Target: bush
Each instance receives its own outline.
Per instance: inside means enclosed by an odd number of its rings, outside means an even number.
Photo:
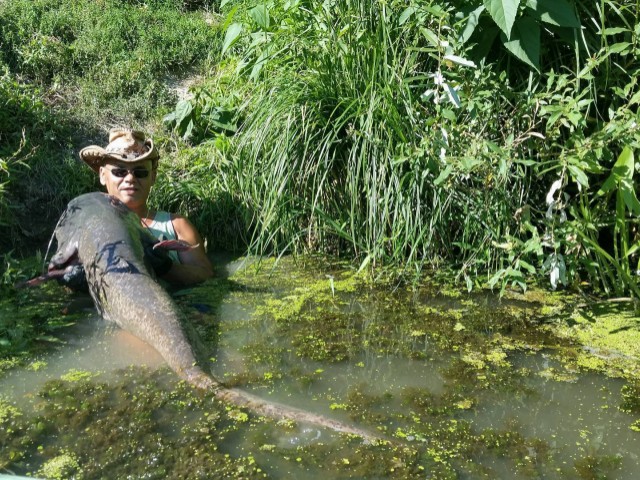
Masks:
[[[545,274],[554,287],[588,281],[607,292],[638,294],[631,263],[637,262],[636,211],[633,177],[637,136],[638,13],[621,2],[604,2],[615,15],[605,16],[600,4],[537,1],[515,10],[513,19],[519,36],[494,43],[478,42],[489,30],[505,28],[487,2],[373,2],[338,0],[313,6],[299,2],[230,5],[222,51],[237,68],[240,97],[248,99],[234,110],[239,130],[231,136],[226,165],[217,172],[233,195],[240,200],[257,251],[311,250],[347,251],[363,264],[402,264],[419,272],[423,266],[454,265],[470,289],[484,277],[491,286],[526,285],[529,279]],[[183,134],[207,130],[206,113],[215,105],[203,94],[195,104],[177,109],[169,123]],[[523,47],[527,25],[536,36],[537,56]],[[481,22],[474,24],[473,7],[483,9]],[[523,2],[501,2],[502,8]],[[586,25],[579,39],[577,25]],[[492,45],[492,49],[479,50],[476,46]],[[521,51],[513,48],[518,39]]]

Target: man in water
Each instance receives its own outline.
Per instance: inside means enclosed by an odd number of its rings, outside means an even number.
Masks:
[[[213,275],[213,268],[205,252],[202,239],[195,227],[183,216],[167,212],[150,210],[147,202],[152,187],[156,179],[159,154],[152,140],[142,132],[126,128],[115,128],[110,130],[108,146],[104,147],[93,145],[83,148],[80,152],[80,158],[98,174],[102,185],[106,187],[107,193],[116,197],[137,214],[143,227],[148,229],[158,240],[182,240],[196,247],[186,251],[162,253],[149,249],[145,252],[158,278],[173,284],[189,285],[204,281]],[[61,282],[73,287],[85,282],[83,269],[79,268],[65,275]]]

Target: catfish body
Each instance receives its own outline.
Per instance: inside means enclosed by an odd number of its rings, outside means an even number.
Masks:
[[[102,193],[88,193],[72,200],[58,222],[54,233],[58,243],[58,249],[49,263],[49,272],[60,272],[79,262],[84,266],[90,293],[97,309],[105,320],[110,321],[139,338],[157,350],[168,364],[179,376],[197,388],[214,390],[217,398],[249,409],[259,414],[278,419],[286,419],[313,424],[340,432],[358,435],[368,440],[377,438],[362,430],[326,417],[265,400],[237,388],[227,388],[198,366],[192,347],[182,328],[178,308],[166,291],[158,284],[144,258],[144,247],[158,243],[154,236],[141,226],[138,216],[116,198]]]

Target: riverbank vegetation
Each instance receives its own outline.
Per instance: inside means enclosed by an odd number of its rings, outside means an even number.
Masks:
[[[637,2],[562,0],[423,0],[375,2],[362,0],[192,1],[165,0],[129,1],[14,0],[0,3],[0,186],[0,215],[3,250],[44,244],[63,204],[78,193],[96,188],[94,177],[76,162],[77,150],[89,143],[104,143],[106,128],[124,123],[151,131],[163,150],[162,173],[153,198],[156,205],[188,213],[207,238],[210,248],[249,249],[259,253],[322,252],[347,256],[361,269],[394,265],[413,276],[434,268],[452,273],[468,289],[486,285],[499,289],[543,279],[555,287],[573,287],[604,296],[640,296],[637,284],[640,204],[635,195],[636,156],[640,139],[638,123],[639,23]],[[191,86],[187,97],[175,93],[188,82]]]

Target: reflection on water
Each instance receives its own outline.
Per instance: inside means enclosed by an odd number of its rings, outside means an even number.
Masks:
[[[561,382],[548,377],[549,368],[562,368],[544,355],[517,357],[517,365],[531,369],[532,375],[526,379],[531,392],[524,396],[485,394],[475,409],[466,416],[476,428],[516,428],[524,435],[546,441],[563,463],[570,464],[584,455],[619,456],[622,467],[614,476],[618,479],[632,479],[640,476],[640,435],[629,428],[635,417],[618,410],[621,403],[620,392],[624,382],[591,373],[584,373],[566,378]]]
[[[325,337],[301,322],[280,323],[267,315],[252,316],[256,303],[266,302],[265,295],[227,295],[212,314],[220,330],[212,369],[215,375],[270,400],[316,412],[371,429],[380,428],[384,435],[396,437],[416,449],[414,474],[397,478],[588,478],[589,472],[604,472],[599,478],[636,479],[640,474],[640,434],[628,428],[637,418],[619,410],[622,381],[568,370],[548,353],[509,353],[506,363],[500,351],[475,357],[471,336],[450,349],[441,332],[432,335],[427,330],[428,322],[419,323],[410,315],[395,319],[394,312],[370,298],[354,301],[355,293],[349,293],[350,299],[335,307],[325,321],[332,322]],[[57,379],[74,369],[107,374],[133,364],[157,368],[164,362],[153,349],[119,329],[105,327],[93,312],[66,337],[67,345],[42,360],[44,367],[13,370],[0,380],[1,395],[25,408],[48,379]],[[341,447],[335,434],[303,425],[287,428],[266,423],[250,434],[242,429],[226,436],[218,448],[233,456],[247,456],[258,462],[271,478],[327,479],[349,477],[349,450],[330,452]],[[339,361],[300,352],[309,345],[296,342],[296,337],[347,359]],[[452,332],[471,330],[471,321],[462,316],[454,320]],[[301,467],[306,458],[314,455],[314,447],[333,463],[318,462]],[[396,478],[392,467],[367,478]],[[600,470],[588,464],[612,461],[615,468]],[[237,262],[222,266],[231,275],[238,267]],[[439,298],[438,309],[448,309],[452,303]],[[313,305],[304,314],[313,317]],[[434,328],[442,328],[440,319]]]

